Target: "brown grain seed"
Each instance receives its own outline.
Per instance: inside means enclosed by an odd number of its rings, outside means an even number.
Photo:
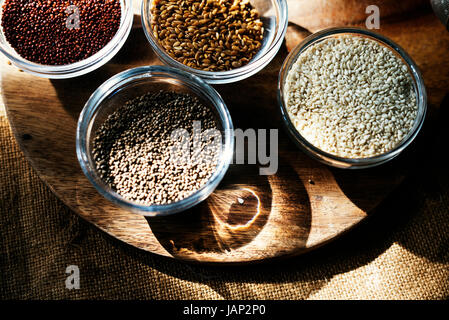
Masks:
[[[185,0],[181,2],[174,0],[155,0],[152,10],[152,29],[156,37],[171,57],[188,66],[213,71],[221,71],[239,67],[250,62],[260,48],[263,37],[263,27],[256,9],[244,0]]]

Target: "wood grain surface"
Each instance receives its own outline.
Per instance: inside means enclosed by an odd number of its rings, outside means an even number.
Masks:
[[[352,25],[361,25],[365,23],[367,17],[366,10],[368,6],[378,6],[381,18],[381,24],[397,22],[399,20],[404,20],[421,13],[429,8],[429,0],[407,0],[403,1],[391,0],[288,0],[289,14],[289,21],[309,30],[315,32],[324,28]]]
[[[416,168],[414,153],[416,143],[395,160],[378,168],[354,171],[335,169],[322,165],[306,156],[292,143],[283,129],[276,97],[278,71],[287,54],[287,47],[293,47],[310,32],[299,25],[291,24],[285,43],[270,65],[253,77],[234,84],[214,86],[226,101],[236,128],[279,128],[279,170],[274,176],[259,176],[257,165],[233,165],[215,192],[203,203],[185,212],[162,218],[146,218],[117,208],[99,195],[82,173],[75,155],[75,129],[78,116],[88,98],[99,85],[111,76],[128,68],[144,65],[161,64],[150,48],[141,29],[135,27],[122,50],[105,66],[85,76],[66,80],[51,80],[39,78],[20,71],[1,57],[1,88],[9,120],[18,143],[35,170],[61,200],[85,219],[109,234],[133,246],[161,255],[184,260],[211,263],[244,263],[296,255],[317,247],[337,237],[370,215],[374,208],[398,186],[407,174]],[[449,75],[446,71],[449,65],[449,35],[430,10],[422,10],[419,14],[388,19],[379,32],[393,39],[406,49],[422,70],[428,91],[430,112],[436,111],[449,87]],[[324,23],[313,30],[328,27],[323,18]]]

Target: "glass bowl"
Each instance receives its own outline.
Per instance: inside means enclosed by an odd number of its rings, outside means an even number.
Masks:
[[[6,39],[2,28],[0,27],[0,51],[17,67],[26,72],[45,78],[60,79],[76,77],[85,74],[98,68],[106,63],[118,52],[125,42],[131,30],[133,19],[132,0],[120,0],[121,4],[121,23],[118,31],[107,45],[93,55],[83,60],[71,64],[63,65],[45,65],[29,61],[20,56],[9,44]],[[4,0],[0,0],[0,25],[3,12],[3,6]]]
[[[232,120],[225,104],[221,97],[212,87],[196,76],[173,68],[162,66],[147,66],[127,70],[114,76],[102,84],[91,96],[84,107],[79,117],[76,136],[76,150],[78,159],[83,172],[99,193],[112,202],[130,211],[148,216],[158,216],[171,214],[185,210],[197,204],[207,198],[215,189],[224,176],[232,160],[234,145],[234,137]],[[163,90],[188,93],[196,96],[212,109],[215,114],[222,133],[222,148],[215,172],[201,188],[183,200],[165,205],[144,205],[140,203],[127,200],[113,190],[100,178],[93,159],[92,150],[93,139],[97,129],[112,112],[127,101],[149,92],[155,92]]]
[[[308,155],[325,164],[340,168],[356,169],[374,167],[382,164],[391,160],[401,153],[415,138],[419,132],[423,124],[427,109],[427,97],[423,79],[421,74],[417,66],[408,54],[399,46],[391,40],[381,35],[367,30],[348,27],[346,28],[332,28],[321,31],[311,35],[301,42],[286,58],[281,68],[278,81],[278,101],[280,106],[281,114],[284,124],[289,134],[295,143]],[[312,45],[331,37],[341,36],[342,35],[354,35],[369,38],[392,50],[406,65],[413,81],[418,107],[417,115],[413,126],[410,131],[396,147],[386,153],[372,157],[362,158],[345,158],[334,155],[321,150],[310,143],[297,131],[288,114],[286,107],[284,88],[288,73],[293,65],[301,54]]]
[[[142,5],[141,16],[143,29],[151,46],[159,58],[166,64],[196,75],[200,77],[208,83],[221,84],[234,82],[242,80],[255,74],[265,67],[274,57],[282,44],[288,24],[288,12],[286,0],[250,0],[251,4],[258,10],[264,27],[264,36],[262,46],[257,54],[253,57],[249,63],[241,67],[227,71],[213,72],[191,68],[172,58],[159,43],[153,33],[151,26],[151,10],[154,0],[143,0]]]

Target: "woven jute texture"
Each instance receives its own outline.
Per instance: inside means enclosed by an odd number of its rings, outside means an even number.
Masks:
[[[8,123],[3,106],[0,106],[0,120],[0,299],[258,299],[448,299],[449,292],[449,177],[444,159],[431,158],[394,193],[387,199],[370,219],[333,243],[303,256],[269,264],[240,267],[209,267],[187,264],[141,251],[112,238],[80,218],[57,199],[33,171],[16,144]],[[65,288],[66,268],[70,265],[78,265],[80,272],[80,290],[69,290]]]

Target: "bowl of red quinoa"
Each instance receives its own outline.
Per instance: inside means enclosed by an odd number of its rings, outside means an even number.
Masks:
[[[292,139],[305,153],[321,162],[334,167],[354,169],[374,167],[390,161],[401,153],[417,136],[425,119],[427,108],[427,97],[423,79],[417,66],[410,56],[398,45],[391,40],[379,34],[367,30],[349,27],[327,29],[311,35],[299,44],[286,58],[280,71],[278,85],[278,99],[284,125]]]
[[[148,216],[168,215],[185,210],[201,202],[213,192],[224,176],[232,160],[234,144],[233,124],[225,103],[215,89],[196,76],[173,68],[162,66],[151,66],[131,69],[115,75],[100,86],[92,95],[79,116],[76,139],[76,151],[81,168],[88,179],[101,195],[115,204],[129,211]]]
[[[288,24],[288,10],[286,0],[188,0],[180,2],[174,2],[167,0],[143,0],[141,16],[143,29],[152,49],[165,64],[199,76],[208,83],[229,83],[239,81],[255,74],[264,68],[274,57],[282,44]]]
[[[132,26],[133,16],[131,0],[116,0],[106,1],[102,0],[46,1],[16,0],[0,0],[0,50],[15,66],[24,71],[41,77],[58,79],[75,77],[85,74],[98,68],[109,61],[122,47],[128,36]]]

